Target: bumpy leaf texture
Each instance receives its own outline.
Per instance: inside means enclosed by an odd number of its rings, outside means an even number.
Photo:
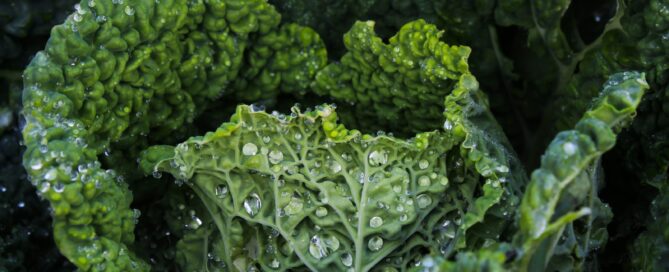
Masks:
[[[140,213],[129,208],[132,197],[123,178],[114,170],[105,171],[101,163],[116,165],[120,172],[129,172],[135,155],[151,139],[175,139],[174,132],[187,130],[194,116],[205,108],[206,102],[219,96],[240,70],[245,49],[252,33],[262,34],[274,32],[280,16],[264,1],[215,1],[187,3],[183,1],[94,1],[83,1],[64,23],[53,28],[45,50],[37,54],[24,74],[25,84],[23,100],[26,123],[23,133],[27,150],[24,157],[24,164],[34,183],[53,207],[55,240],[64,255],[83,270],[123,269],[144,270],[149,268],[126,247],[134,240],[133,227]]]
[[[556,260],[570,266],[560,268],[567,270],[577,269],[590,250],[600,247],[606,240],[606,225],[611,212],[597,197],[600,175],[598,167],[598,161],[602,154],[612,148],[615,144],[617,133],[630,123],[645,91],[648,87],[643,75],[635,72],[628,72],[612,75],[604,86],[601,93],[592,106],[575,125],[575,129],[560,132],[551,143],[542,157],[541,167],[532,173],[532,179],[524,193],[520,209],[520,231],[518,235],[522,238],[525,255],[521,258],[520,269],[541,270],[546,268],[553,254],[558,258],[563,254],[570,255],[574,260]],[[565,226],[580,217],[589,214],[593,214],[586,219],[585,233],[578,233],[578,225],[569,225],[565,232]],[[560,252],[559,248],[553,252],[555,245],[569,247],[573,242],[574,252]],[[603,225],[595,224],[595,217],[604,217]],[[557,242],[563,234],[564,240]],[[559,267],[557,263],[551,267]]]
[[[63,271],[75,269],[60,253],[53,242],[53,235],[51,227],[51,218],[45,202],[38,198],[34,187],[26,179],[26,173],[20,161],[22,148],[19,144],[21,137],[20,132],[16,127],[16,113],[8,109],[2,118],[10,119],[5,130],[0,136],[0,219],[2,223],[0,227],[0,271]]]
[[[240,106],[231,121],[205,136],[192,138],[176,147],[156,146],[145,151],[141,164],[145,172],[160,176],[157,171],[169,171],[181,183],[187,183],[204,204],[204,209],[192,213],[188,224],[193,230],[180,242],[177,251],[182,268],[188,270],[235,268],[241,270],[254,269],[275,270],[298,269],[355,269],[361,271],[386,267],[406,268],[427,252],[439,252],[447,256],[465,248],[473,248],[498,238],[506,227],[525,177],[488,110],[486,97],[478,90],[478,84],[459,55],[462,49],[444,44],[429,36],[436,29],[420,20],[406,25],[396,37],[409,36],[415,39],[399,40],[414,46],[391,51],[371,31],[371,22],[360,22],[345,36],[359,38],[361,50],[372,46],[372,52],[381,55],[392,52],[424,57],[415,59],[420,64],[397,68],[392,64],[399,60],[414,61],[412,57],[380,60],[383,66],[370,66],[361,59],[350,63],[367,68],[344,70],[337,64],[330,66],[349,75],[331,74],[327,68],[317,75],[315,84],[329,83],[323,78],[362,78],[397,71],[399,77],[425,76],[424,85],[410,85],[426,93],[437,90],[431,83],[444,83],[453,86],[445,101],[443,132],[421,133],[409,141],[383,135],[369,136],[336,123],[338,115],[332,106],[319,106],[316,111],[301,112],[296,107],[289,116],[277,113],[270,115],[254,107]],[[384,95],[383,81],[359,94]],[[355,51],[344,56],[344,60],[372,57]],[[370,100],[367,105],[378,106],[377,100]],[[458,67],[461,75],[448,72]]]
[[[471,49],[465,46],[452,46],[440,41],[441,32],[433,25],[427,24],[422,19],[404,25],[395,36],[391,37],[387,45],[374,32],[374,22],[356,22],[350,31],[344,35],[344,41],[348,51],[339,62],[331,63],[318,73],[314,85],[314,92],[320,95],[332,97],[343,105],[353,104],[344,123],[354,123],[356,127],[380,130],[384,128],[399,132],[425,131],[438,128],[443,124],[443,99],[452,89],[460,76],[469,72],[467,60]]]
[[[209,102],[222,96],[240,100],[271,99],[280,91],[302,96],[303,88],[329,82],[313,79],[319,75],[367,91],[374,100],[355,97],[361,104],[382,109],[388,86],[403,87],[424,97],[414,103],[440,101],[451,91],[445,119],[441,119],[443,107],[438,102],[415,120],[428,120],[432,128],[445,127],[444,146],[432,144],[433,152],[426,147],[439,138],[437,132],[421,134],[414,144],[384,136],[374,156],[389,161],[392,144],[397,143],[406,147],[396,151],[415,155],[417,161],[405,162],[394,156],[394,164],[407,163],[406,173],[394,175],[395,182],[409,173],[408,167],[425,171],[421,177],[411,176],[409,185],[423,184],[426,188],[406,194],[407,184],[402,183],[406,201],[424,207],[426,211],[406,213],[408,233],[399,233],[398,224],[390,231],[367,230],[364,226],[372,217],[361,207],[362,217],[350,239],[327,232],[317,238],[317,247],[340,239],[340,250],[362,248],[353,259],[359,269],[368,269],[384,257],[391,256],[395,261],[384,265],[404,267],[427,251],[452,253],[459,249],[483,243],[500,235],[505,227],[519,190],[505,184],[522,184],[523,177],[510,176],[509,169],[514,168],[513,157],[487,108],[487,102],[476,81],[467,71],[467,48],[447,45],[439,42],[436,28],[421,21],[410,24],[386,45],[375,39],[369,23],[359,23],[347,37],[358,39],[347,58],[362,58],[368,50],[385,58],[371,69],[357,69],[340,74],[324,73],[325,54],[323,44],[313,31],[296,25],[279,26],[279,16],[270,5],[262,1],[124,1],[83,1],[62,25],[54,27],[45,50],[37,54],[25,72],[23,100],[26,123],[23,134],[27,149],[23,163],[41,196],[48,200],[53,211],[54,237],[61,252],[81,270],[147,270],[150,266],[133,252],[134,228],[141,211],[129,208],[133,198],[128,186],[143,193],[146,188],[136,184],[140,178],[134,170],[134,159],[149,143],[173,143],[191,132],[193,119],[207,108]],[[204,257],[193,244],[208,237],[207,226],[189,233],[181,221],[217,207],[207,202],[194,203],[187,194],[172,189],[164,191],[173,195],[164,199],[157,205],[170,208],[164,218],[171,230],[179,230],[175,256],[183,265],[197,265],[192,256]],[[249,248],[229,248],[217,243],[218,255],[228,267],[256,265],[271,267],[271,260],[231,262],[224,261]],[[358,133],[331,122],[327,137],[348,143]],[[372,154],[362,150],[356,154],[359,165],[340,165],[366,171],[364,179],[380,178],[382,167],[364,168],[360,158]],[[461,184],[449,198],[439,198],[451,179]],[[240,176],[256,175],[263,169],[255,164],[239,170]],[[302,266],[292,254],[286,254],[282,267]],[[299,241],[308,242],[293,250],[306,255],[312,237],[301,236]],[[210,241],[237,243],[243,232]],[[316,151],[320,142],[312,138],[302,149]],[[258,204],[263,202],[269,189],[258,187]],[[231,218],[237,224],[224,231],[241,232],[242,221]],[[299,259],[307,266],[329,265],[309,259]],[[436,213],[426,223],[415,219],[427,213]],[[374,251],[369,249],[371,240],[373,248],[383,241],[387,247]],[[288,165],[289,151],[285,145],[281,152]],[[387,78],[367,87],[363,85],[375,82],[373,75]],[[211,213],[207,222],[224,220]],[[411,246],[394,251],[402,242],[410,242]],[[408,105],[394,101],[408,115]],[[405,80],[392,82],[385,73]],[[447,162],[454,165],[452,171],[445,172]],[[244,211],[254,208],[252,198]],[[261,141],[252,143],[262,152]],[[249,192],[236,192],[249,199]],[[380,154],[382,148],[388,148],[388,153]],[[349,75],[362,80],[350,81]],[[341,221],[342,226],[355,224]],[[365,64],[358,61],[352,67]],[[284,122],[272,116],[274,122]],[[292,183],[307,183],[298,179]],[[184,210],[185,203],[192,209]]]
[[[519,228],[512,243],[497,242],[488,244],[473,252],[459,252],[454,260],[444,260],[441,256],[424,258],[420,264],[420,270],[437,271],[544,271],[548,269],[552,271],[570,271],[586,269],[598,269],[589,264],[586,259],[604,246],[608,238],[606,227],[612,215],[609,207],[600,200],[598,194],[602,179],[599,161],[603,153],[611,149],[615,143],[617,134],[631,122],[644,93],[649,88],[642,73],[631,72],[612,75],[593,105],[583,116],[572,130],[561,131],[551,143],[542,157],[541,167],[533,172],[530,182],[525,190],[519,209]],[[647,251],[641,254],[652,252],[652,256],[662,255],[662,250],[652,251],[645,241],[638,245]],[[654,265],[651,261],[644,265]]]
[[[478,171],[469,158],[461,158],[461,149],[456,145],[463,141],[462,127],[448,130],[423,133],[408,141],[388,136],[368,136],[354,130],[349,131],[336,123],[337,115],[332,107],[325,105],[314,111],[302,113],[296,107],[290,116],[276,115],[253,111],[252,107],[240,106],[230,122],[204,136],[192,138],[176,147],[158,146],[150,148],[143,155],[142,165],[146,172],[166,171],[191,187],[206,207],[206,214],[193,215],[195,233],[181,241],[183,247],[202,249],[184,251],[182,268],[200,270],[233,267],[239,270],[258,268],[264,270],[326,269],[367,271],[373,268],[394,267],[402,269],[425,252],[441,252],[445,254],[476,240],[468,241],[467,230],[481,219],[487,209],[501,200],[504,185],[498,178],[507,176],[508,165],[498,163],[495,169]],[[212,254],[223,263],[197,261]],[[473,194],[480,186],[484,192],[479,198]],[[480,180],[485,177],[492,178],[481,185]],[[478,158],[481,162],[490,158]]]

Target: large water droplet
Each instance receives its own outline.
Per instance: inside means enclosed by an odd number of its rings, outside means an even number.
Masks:
[[[418,162],[418,164],[419,168],[423,170],[427,168],[428,166],[429,168],[429,162],[427,160],[423,159]]]
[[[37,170],[41,169],[43,165],[41,160],[37,159],[38,160],[33,160],[30,166],[32,170]]]
[[[453,125],[451,121],[447,120],[444,123],[443,128],[448,131],[452,129],[453,127]]]
[[[369,164],[372,166],[378,166],[387,163],[388,157],[388,155],[386,151],[382,150],[373,150],[368,156]]]
[[[228,192],[228,188],[226,185],[220,184],[215,186],[215,195],[219,198],[224,198],[226,197]]]
[[[255,193],[251,193],[250,196],[245,199],[243,205],[246,212],[252,217],[256,215],[262,207],[262,203],[260,197]]]
[[[448,185],[449,181],[450,180],[446,177],[444,176],[440,176],[442,177],[438,177],[440,178],[438,179],[440,184],[444,186]]]
[[[53,186],[53,191],[60,194],[61,193],[64,191],[65,191],[65,184],[63,184],[59,182],[54,185]]]
[[[300,198],[296,197],[292,197],[290,201],[284,208],[285,214],[290,216],[291,215],[297,214],[302,212],[304,204],[304,201]]]
[[[440,227],[440,228],[442,232],[447,238],[452,239],[455,237],[457,227],[449,220],[445,220],[447,221],[444,221]]]
[[[419,176],[418,182],[419,186],[421,186],[426,187],[431,185],[431,181],[429,177],[425,175],[420,177]]]
[[[380,250],[383,246],[384,241],[383,240],[382,238],[378,236],[373,236],[375,237],[370,238],[368,242],[368,248],[372,251],[376,251]]]
[[[326,257],[339,248],[340,244],[339,240],[335,236],[326,237],[328,236],[322,237],[318,235],[314,235],[310,240],[309,247],[309,252],[314,258],[319,259]]]
[[[342,169],[342,167],[337,161],[331,160],[329,161],[328,162],[328,166],[329,168],[334,174],[339,173]]]
[[[247,143],[243,146],[242,151],[242,153],[247,156],[252,156],[257,154],[258,149],[256,145],[252,143]]]
[[[302,133],[301,135],[298,131],[294,136],[295,140],[299,140],[298,141],[302,139]]]
[[[381,217],[375,216],[371,218],[369,222],[370,227],[375,228],[377,228],[383,225],[383,219]]]
[[[352,255],[349,253],[345,253],[341,255],[340,258],[341,261],[344,266],[349,267],[352,265],[353,261]]]
[[[577,147],[576,144],[575,144],[571,142],[567,142],[562,145],[562,148],[566,155],[573,155],[576,151]]]
[[[423,208],[425,208],[432,204],[432,198],[428,195],[424,194],[420,194],[422,195],[417,196],[416,199],[417,206],[422,209]]]
[[[278,150],[273,150],[269,152],[268,156],[270,163],[274,164],[278,164],[279,163],[283,160],[284,156],[282,152]]]
[[[328,213],[327,208],[323,207],[318,207],[320,208],[317,208],[315,212],[316,216],[321,217],[323,217],[327,215]]]

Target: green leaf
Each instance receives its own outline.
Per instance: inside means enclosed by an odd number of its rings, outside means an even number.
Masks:
[[[571,204],[566,211],[560,212],[557,208],[569,198],[565,194],[581,183],[585,183],[580,192],[576,191],[577,194],[592,194],[591,198],[596,197],[596,186],[588,186],[593,181],[590,168],[602,154],[612,148],[615,143],[617,133],[631,121],[645,91],[648,87],[643,74],[635,72],[626,72],[611,76],[591,109],[586,112],[574,130],[563,131],[557,135],[542,158],[541,167],[532,173],[532,179],[525,192],[520,208],[520,236],[524,252],[520,264],[521,269],[543,269],[552,256],[554,244],[550,239],[558,239],[567,224],[592,212],[594,202],[579,201],[583,207]],[[589,247],[587,238],[585,248]]]
[[[294,107],[290,116],[255,111],[250,106],[239,106],[230,123],[225,123],[217,130],[200,137],[194,137],[176,147],[156,146],[143,152],[142,163],[145,172],[166,171],[191,187],[207,207],[209,213],[199,216],[212,218],[218,232],[215,236],[224,253],[218,256],[229,266],[244,264],[244,270],[253,267],[269,270],[297,269],[303,265],[313,270],[334,269],[343,270],[351,267],[357,271],[367,271],[395,252],[412,252],[427,248],[437,251],[444,245],[464,245],[466,230],[483,219],[486,210],[499,201],[504,188],[498,180],[479,185],[480,174],[469,167],[474,161],[467,159],[463,162],[458,145],[464,138],[455,129],[422,133],[407,141],[388,136],[368,136],[336,124],[337,114],[332,106],[325,105],[304,114]],[[433,234],[430,226],[440,223],[444,229]],[[478,186],[483,186],[483,196],[477,198],[474,193]],[[490,170],[484,175],[491,178],[497,170]],[[433,245],[428,241],[438,241],[440,245]]]

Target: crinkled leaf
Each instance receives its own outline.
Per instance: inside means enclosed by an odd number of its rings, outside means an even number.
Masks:
[[[532,173],[532,179],[525,192],[520,207],[520,231],[519,236],[523,245],[524,255],[521,259],[521,269],[544,269],[553,254],[556,239],[560,237],[566,225],[593,212],[597,190],[597,180],[594,163],[615,144],[617,133],[631,121],[645,91],[648,87],[643,75],[632,71],[611,76],[593,106],[576,125],[575,129],[559,133],[550,145],[542,158],[541,167]],[[590,245],[587,236],[591,235],[589,229],[583,246],[586,253]],[[566,210],[559,210],[565,203],[569,203]],[[589,220],[588,226],[592,221],[592,216]]]
[[[244,264],[244,268],[255,267],[270,270],[296,269],[303,266],[316,270],[353,268],[364,272],[395,252],[409,252],[421,249],[439,250],[444,245],[464,243],[465,230],[481,220],[486,210],[499,201],[503,187],[498,180],[485,182],[483,196],[478,198],[473,193],[479,185],[480,174],[469,167],[460,156],[458,145],[463,138],[451,131],[423,133],[408,141],[386,136],[371,137],[354,130],[348,130],[336,123],[337,115],[331,106],[323,106],[312,112],[302,113],[296,108],[290,116],[254,112],[250,106],[240,106],[230,122],[201,137],[195,137],[175,147],[161,146],[152,147],[143,154],[142,166],[146,172],[167,171],[193,188],[208,209],[208,214],[216,226],[219,248],[224,254],[219,257],[229,266]],[[441,224],[442,231],[434,233],[423,225]],[[491,171],[485,176],[505,175],[504,171]],[[402,267],[404,261],[400,260],[395,265]],[[440,245],[433,245],[428,241],[438,241]]]

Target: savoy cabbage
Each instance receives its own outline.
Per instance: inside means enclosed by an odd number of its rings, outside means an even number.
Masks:
[[[10,226],[0,228],[0,270],[72,270],[72,265],[83,271],[591,271],[618,269],[650,271],[668,270],[669,153],[668,62],[669,0],[530,1],[526,0],[326,0],[83,0],[70,10],[68,1],[55,1],[51,13],[36,1],[0,3],[0,22],[3,26],[0,80],[5,91],[0,114],[2,174],[2,201],[5,211],[0,216]],[[30,255],[37,251],[50,257],[35,263]],[[17,10],[33,11],[24,17]]]

